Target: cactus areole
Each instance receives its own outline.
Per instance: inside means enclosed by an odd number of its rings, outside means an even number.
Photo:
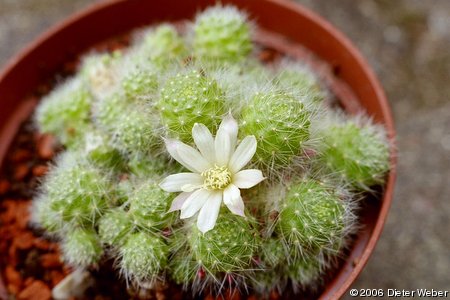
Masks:
[[[333,103],[333,88],[322,74],[315,73],[308,62],[282,56],[264,62],[265,50],[255,39],[259,20],[234,6],[218,4],[200,11],[184,28],[165,23],[138,30],[129,47],[109,53],[89,52],[82,59],[78,70],[43,97],[34,114],[34,120],[40,132],[53,135],[63,147],[40,186],[32,203],[32,222],[60,243],[63,262],[84,272],[101,267],[106,258],[114,259],[116,272],[134,289],[150,289],[162,282],[174,282],[197,295],[210,291],[217,296],[230,289],[266,296],[273,291],[283,292],[288,288],[296,293],[321,291],[347,252],[351,253],[355,237],[360,227],[361,195],[372,194],[386,183],[392,150],[385,127],[363,112],[350,115]]]

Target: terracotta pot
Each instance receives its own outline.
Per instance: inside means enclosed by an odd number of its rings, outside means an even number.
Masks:
[[[0,76],[0,168],[7,150],[22,121],[29,116],[35,105],[35,100],[29,97],[38,85],[51,79],[61,68],[67,59],[78,55],[93,45],[113,36],[124,33],[141,26],[164,21],[175,21],[192,18],[199,10],[216,2],[212,0],[191,1],[181,0],[120,0],[98,4],[72,17],[43,35],[20,54],[11,60]],[[321,67],[326,66],[326,79],[345,108],[352,113],[362,108],[377,121],[384,124],[392,141],[394,137],[394,126],[389,107],[383,91],[369,66],[348,39],[322,18],[294,3],[284,0],[222,0],[221,3],[231,3],[247,11],[262,29],[257,36],[258,41],[279,51],[295,57],[315,54]],[[338,271],[332,281],[326,286],[321,295],[321,299],[335,299],[342,296],[359,274],[373,251],[382,230],[392,198],[395,176],[395,153],[392,146],[391,153],[391,169],[382,197],[379,201],[370,201],[361,216],[363,225],[351,250],[348,258]],[[3,285],[0,281],[0,292]]]

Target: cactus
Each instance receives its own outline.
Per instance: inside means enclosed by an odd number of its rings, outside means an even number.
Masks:
[[[158,140],[154,117],[151,112],[145,107],[133,107],[129,106],[118,117],[114,126],[114,140],[116,143],[116,147],[125,153],[138,155],[148,153],[155,148],[157,148]]]
[[[93,122],[98,128],[107,133],[111,138],[114,134],[115,126],[117,124],[117,120],[122,114],[124,110],[128,107],[129,103],[128,99],[123,93],[119,92],[115,92],[110,94],[99,100],[94,103],[92,111],[93,113]]]
[[[83,59],[80,71],[44,98],[36,111],[35,118],[40,131],[55,135],[65,148],[53,164],[33,202],[32,221],[54,239],[60,241],[63,259],[67,264],[80,269],[102,268],[105,261],[114,260],[116,270],[129,285],[146,291],[163,281],[174,282],[198,296],[206,289],[218,298],[224,290],[257,291],[263,299],[273,290],[283,292],[286,287],[293,287],[295,292],[319,289],[326,274],[331,273],[338,258],[343,257],[357,227],[356,196],[384,183],[384,177],[389,168],[389,147],[382,127],[373,124],[367,116],[350,117],[336,112],[323,101],[328,92],[317,75],[300,62],[276,61],[270,68],[259,61],[251,39],[252,25],[244,13],[231,6],[217,5],[198,14],[192,25],[179,32],[171,25],[165,24],[146,30],[122,52],[89,54]]]
[[[243,13],[239,11],[234,7],[228,6],[223,7],[219,5],[208,9],[197,16],[194,26],[193,48],[194,56],[207,62],[219,61],[222,63],[235,63],[244,60],[252,50],[251,33],[251,26],[247,21],[247,16]]]
[[[330,173],[335,173],[354,188],[358,190],[370,190],[371,186],[384,184],[385,173],[389,170],[389,148],[385,133],[380,127],[375,125],[368,119],[364,117],[358,116],[348,120],[340,120],[341,117],[337,117],[337,120],[333,120],[322,130],[323,142],[321,153],[319,157],[320,165],[328,169]]]
[[[65,235],[63,240],[62,247],[63,257],[66,262],[70,265],[78,267],[87,267],[98,262],[103,252],[101,245],[98,238],[96,234],[93,230],[76,228],[78,229],[68,230]]]
[[[161,230],[174,224],[173,214],[168,214],[167,212],[173,199],[172,195],[160,189],[156,183],[146,182],[137,187],[129,198],[130,207],[129,210],[129,215],[133,220],[134,224],[139,227],[149,230]]]
[[[204,234],[200,232],[196,226],[191,223],[184,228],[182,233],[178,233],[172,240],[172,244],[176,251],[171,263],[171,268],[174,280],[181,284],[187,285],[191,284],[191,288],[197,292],[208,286],[216,287],[217,281],[227,281],[231,282],[245,284],[246,276],[249,285],[254,272],[254,260],[256,257],[260,242],[260,240],[254,220],[247,219],[225,212],[220,216],[214,229]],[[178,246],[183,243],[187,244],[183,246]],[[187,243],[185,240],[187,236]]]
[[[149,63],[161,70],[166,69],[170,63],[176,62],[180,63],[188,56],[187,48],[182,38],[173,26],[168,24],[163,24],[152,30],[150,30],[144,35],[143,40],[134,54],[134,58],[139,64],[144,63]]]
[[[157,105],[160,111],[163,124],[167,127],[170,136],[177,137],[184,141],[191,141],[191,132],[192,128],[195,123],[201,123],[206,125],[211,130],[216,128],[222,115],[226,112],[224,105],[224,96],[222,91],[215,81],[209,78],[197,70],[193,70],[184,73],[180,73],[175,76],[168,79],[161,91],[160,99]]]
[[[33,201],[32,213],[32,222],[39,225],[41,227],[46,230],[49,235],[59,232],[63,229],[65,223],[62,218],[60,211],[56,211],[52,209],[52,202],[48,198],[46,194],[40,196]]]
[[[340,199],[339,194],[329,187],[315,180],[307,179],[298,183],[294,183],[290,185],[279,214],[275,230],[289,246],[293,251],[294,256],[304,257],[310,254],[316,254],[322,252],[337,252],[342,248],[345,236],[351,228],[347,228],[348,219],[352,217],[351,211],[346,210],[345,202]]]
[[[90,119],[90,111],[93,100],[89,91],[83,82],[77,77],[68,80],[43,99],[36,111],[35,118],[41,132],[54,134],[62,144],[69,146],[79,141],[83,136],[89,127]]]
[[[316,75],[308,68],[300,64],[287,61],[278,66],[280,70],[275,79],[276,84],[294,96],[300,97],[302,101],[317,104],[322,102],[325,97],[325,92],[321,87]]]
[[[287,266],[287,274],[293,283],[295,289],[304,288],[308,286],[311,288],[315,288],[322,283],[320,277],[323,273],[324,268],[321,257],[308,257],[296,260]]]
[[[159,237],[148,234],[144,232],[130,234],[126,241],[119,249],[121,259],[120,264],[121,271],[127,278],[131,278],[138,282],[143,283],[156,280],[161,272],[167,264],[167,258],[168,248],[164,241]]]
[[[283,168],[285,168],[291,164],[295,156],[300,155],[304,143],[308,141],[310,134],[309,132],[311,113],[302,102],[286,93],[280,92],[271,92],[267,93],[259,93],[254,96],[246,107],[243,108],[241,115],[241,133],[245,135],[252,134],[256,136],[258,141],[258,146],[255,157],[257,165],[262,165],[268,170],[278,171]]]
[[[275,289],[280,289],[286,285],[286,278],[281,276],[280,270],[284,264],[287,264],[284,246],[282,242],[278,239],[267,237],[269,238],[263,239],[259,248],[257,268],[254,275],[253,287],[256,291],[262,294],[266,294]]]
[[[148,96],[154,95],[157,91],[158,87],[158,78],[156,74],[153,70],[147,70],[146,68],[142,68],[136,67],[125,75],[121,82],[121,85],[124,92],[125,96],[133,100],[149,101],[150,100]]]
[[[93,131],[86,133],[84,139],[83,151],[86,155],[87,159],[95,165],[99,166],[101,168],[115,170],[121,170],[124,166],[124,160],[118,149],[114,148],[110,139],[106,134],[98,130],[93,130]]]
[[[87,85],[91,93],[97,98],[102,98],[108,95],[112,92],[119,79],[118,69],[122,58],[121,52],[117,51],[110,54],[93,54],[85,57],[80,71],[81,77],[86,85]]]
[[[128,234],[131,233],[134,227],[126,212],[121,208],[116,208],[107,212],[103,215],[99,221],[99,229],[98,229],[100,240],[104,243],[111,246],[112,245],[117,246],[122,244]]]
[[[51,213],[60,216],[64,223],[70,224],[72,226],[82,226],[89,227],[93,226],[98,218],[104,211],[110,201],[108,193],[111,189],[111,183],[108,177],[99,169],[88,162],[79,154],[75,152],[66,152],[58,161],[56,166],[47,177],[43,185],[43,197],[48,203]]]
[[[194,225],[188,238],[190,246],[193,252],[195,258],[203,268],[212,274],[216,274],[220,272],[230,273],[244,271],[250,269],[252,259],[256,252],[258,245],[258,234],[248,221],[238,216],[227,213],[221,215],[215,229],[203,235]]]

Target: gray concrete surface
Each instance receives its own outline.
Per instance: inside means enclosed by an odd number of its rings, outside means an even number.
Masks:
[[[340,29],[359,47],[380,78],[392,105],[398,132],[398,144],[400,155],[398,167],[398,178],[393,205],[385,229],[376,249],[367,266],[355,284],[354,288],[412,289],[421,288],[450,289],[450,83],[450,0],[297,0],[323,16]],[[0,65],[4,65],[7,59],[50,25],[92,2],[88,0],[0,0]]]

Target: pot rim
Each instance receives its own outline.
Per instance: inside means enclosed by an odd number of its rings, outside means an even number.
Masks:
[[[356,265],[352,266],[352,262],[347,261],[328,285],[319,299],[337,299],[343,296],[361,272],[374,249],[383,229],[392,200],[396,175],[397,155],[394,124],[390,108],[384,92],[374,73],[362,55],[347,37],[322,17],[297,3],[287,0],[264,0],[268,3],[285,8],[303,16],[316,24],[336,39],[355,60],[367,78],[376,95],[380,106],[384,124],[391,144],[390,151],[390,170],[382,196],[380,210],[372,232]],[[40,35],[17,54],[10,58],[0,72],[0,84],[4,81],[18,66],[24,60],[50,40],[53,36],[64,31],[68,27],[72,27],[87,17],[98,12],[126,2],[131,0],[110,0],[102,2],[95,3],[80,11],[75,13],[59,22]],[[26,111],[18,116],[4,120],[5,127],[0,129],[0,136],[8,142],[0,143],[0,167],[12,140],[17,132],[17,126],[10,126],[10,124],[19,122],[18,120],[24,119],[32,110],[34,105],[28,104]],[[5,291],[4,284],[0,276],[0,297]],[[221,2],[227,4],[230,0],[226,0]],[[351,272],[345,269],[351,267]]]

